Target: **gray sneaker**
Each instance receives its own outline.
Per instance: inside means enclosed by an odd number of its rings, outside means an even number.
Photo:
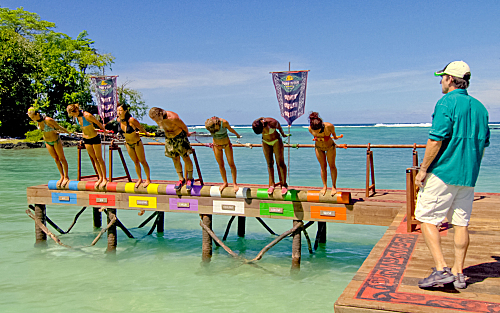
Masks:
[[[442,271],[437,271],[436,268],[432,268],[433,271],[429,277],[423,279],[418,282],[418,286],[421,288],[425,288],[432,287],[438,285],[442,285],[454,282],[455,280],[455,276],[451,273],[451,269],[449,267],[445,267]]]
[[[458,289],[465,289],[466,287],[466,277],[463,273],[459,273],[455,276],[455,280],[453,283],[455,288]]]

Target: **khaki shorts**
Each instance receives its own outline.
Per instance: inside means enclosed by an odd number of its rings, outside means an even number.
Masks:
[[[474,188],[470,187],[451,185],[445,183],[432,173],[427,175],[422,187],[417,195],[417,203],[415,213],[415,218],[421,222],[437,225],[442,222],[446,217],[451,224],[459,226],[468,226],[472,209],[472,205],[474,197]]]

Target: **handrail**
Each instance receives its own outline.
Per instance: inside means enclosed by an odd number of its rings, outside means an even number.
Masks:
[[[394,145],[372,144],[338,144],[337,147],[344,148],[365,148],[363,149],[372,148],[413,148],[411,149],[418,148],[426,148],[426,144],[402,144]],[[284,144],[284,147],[299,148],[313,148],[316,146],[313,144]],[[262,147],[262,144],[255,143],[257,144],[250,143],[244,144],[236,143],[232,143],[232,147]],[[158,142],[143,142],[143,145],[164,145],[164,143]],[[208,143],[196,143],[190,142],[191,146],[208,146]],[[123,146],[124,142],[114,142]],[[103,142],[103,144],[108,144],[108,142]]]

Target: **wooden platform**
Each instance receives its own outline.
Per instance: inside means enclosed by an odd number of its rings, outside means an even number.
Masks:
[[[339,189],[352,195],[350,203],[345,204],[324,202],[322,197],[314,196],[318,192],[316,188],[306,187],[289,187],[289,193],[296,191],[296,197],[292,196],[282,197],[278,187],[273,196],[268,197],[266,192],[264,197],[256,196],[258,190],[267,190],[267,186],[261,185],[240,185],[240,191],[247,189],[242,193],[248,196],[236,196],[229,186],[223,193],[218,195],[210,194],[210,190],[218,190],[218,184],[208,183],[202,188],[209,193],[197,192],[186,193],[185,187],[177,194],[152,194],[133,187],[133,183],[114,183],[116,188],[124,190],[114,192],[94,190],[75,190],[85,186],[87,182],[72,182],[75,189],[71,190],[50,190],[47,185],[32,186],[27,188],[27,199],[29,204],[43,204],[49,207],[53,205],[101,207],[119,209],[185,213],[224,215],[236,215],[240,216],[343,223],[388,226],[392,223],[399,209],[405,200],[405,191],[378,190],[374,197],[364,198],[365,189]],[[166,189],[172,189],[175,182],[171,181],[155,181],[149,186],[172,186]],[[305,202],[299,201],[301,197],[308,198]],[[93,186],[92,182],[88,181],[88,186]]]
[[[335,313],[366,312],[500,312],[500,194],[486,194],[476,193],[470,226],[470,245],[465,262],[464,274],[469,277],[466,290],[454,290],[453,285],[424,290],[417,286],[418,280],[429,275],[434,264],[421,234],[418,230],[412,233],[406,233],[406,208],[401,206],[398,215],[385,234],[373,249],[353,279],[335,303]],[[441,231],[443,251],[449,266],[453,264],[453,229],[448,229],[446,224]]]

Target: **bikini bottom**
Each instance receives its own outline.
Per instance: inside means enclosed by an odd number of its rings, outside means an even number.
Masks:
[[[139,146],[141,142],[142,143],[141,139],[140,139],[136,142],[131,144],[127,142],[126,143],[131,149],[135,149],[135,148],[138,144]]]

